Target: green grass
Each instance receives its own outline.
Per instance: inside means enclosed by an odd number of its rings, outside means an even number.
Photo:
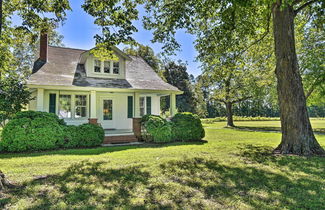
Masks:
[[[247,130],[256,131],[280,131],[281,129],[280,125],[280,121],[235,121],[235,123],[234,123],[236,127],[235,129]],[[312,129],[313,127],[314,132],[322,134],[324,133],[325,135],[325,119],[311,119]],[[226,126],[226,122],[215,122],[211,124],[209,123],[204,124],[205,127],[212,128],[222,128]]]
[[[201,142],[193,143],[177,143],[162,145],[152,145],[52,151],[48,152],[17,154],[0,154],[0,167],[7,175],[9,179],[18,183],[20,187],[8,191],[0,195],[0,207],[16,209],[70,209],[79,208],[83,209],[130,208],[144,208],[217,209],[320,209],[324,208],[325,198],[325,159],[321,157],[271,156],[272,149],[279,144],[281,135],[277,133],[267,132],[255,132],[244,130],[223,128],[225,122],[206,125],[206,139],[208,143]],[[247,122],[241,126],[261,127],[265,126],[276,127],[272,122]],[[325,148],[325,135],[315,135],[321,145]],[[325,127],[323,122],[312,122],[320,128]],[[37,176],[48,176],[43,179],[36,179]]]

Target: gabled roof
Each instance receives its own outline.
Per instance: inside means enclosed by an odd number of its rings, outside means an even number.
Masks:
[[[32,74],[27,83],[29,85],[61,86],[89,87],[110,88],[136,89],[147,90],[162,90],[179,91],[177,88],[163,81],[145,61],[141,57],[133,56],[128,56],[129,59],[126,60],[126,79],[101,78],[87,77],[84,65],[80,63],[81,55],[88,51],[86,50],[58,47],[48,46],[48,61],[36,71]]]

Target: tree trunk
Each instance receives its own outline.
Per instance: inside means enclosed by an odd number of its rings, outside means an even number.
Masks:
[[[233,122],[233,116],[232,107],[232,103],[230,102],[226,102],[225,105],[226,105],[227,117],[227,126],[231,127],[235,127],[234,123]]]
[[[295,48],[294,27],[294,11],[292,6],[287,5],[283,8],[280,0],[274,7],[272,12],[273,16],[275,48],[276,66],[277,87],[280,110],[282,137],[281,143],[275,150],[276,153],[286,154],[309,155],[317,154],[318,155],[325,154],[324,149],[319,144],[314,136],[307,111],[306,100],[304,93],[301,76],[298,69],[298,62]]]

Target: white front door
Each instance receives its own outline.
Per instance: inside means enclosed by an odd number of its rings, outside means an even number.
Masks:
[[[100,120],[101,124],[104,129],[113,129],[115,128],[114,119],[113,111],[114,111],[113,103],[113,99],[111,98],[102,98],[101,101],[101,106],[100,115],[101,119]]]

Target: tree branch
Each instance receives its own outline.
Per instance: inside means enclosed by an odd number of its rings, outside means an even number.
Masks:
[[[316,0],[312,0],[308,2],[306,2],[306,3],[302,5],[294,11],[295,15],[296,15],[302,10],[306,7],[318,1]]]
[[[253,98],[253,96],[246,96],[248,97],[244,97],[233,101],[230,103],[236,103],[247,100],[248,99]]]

